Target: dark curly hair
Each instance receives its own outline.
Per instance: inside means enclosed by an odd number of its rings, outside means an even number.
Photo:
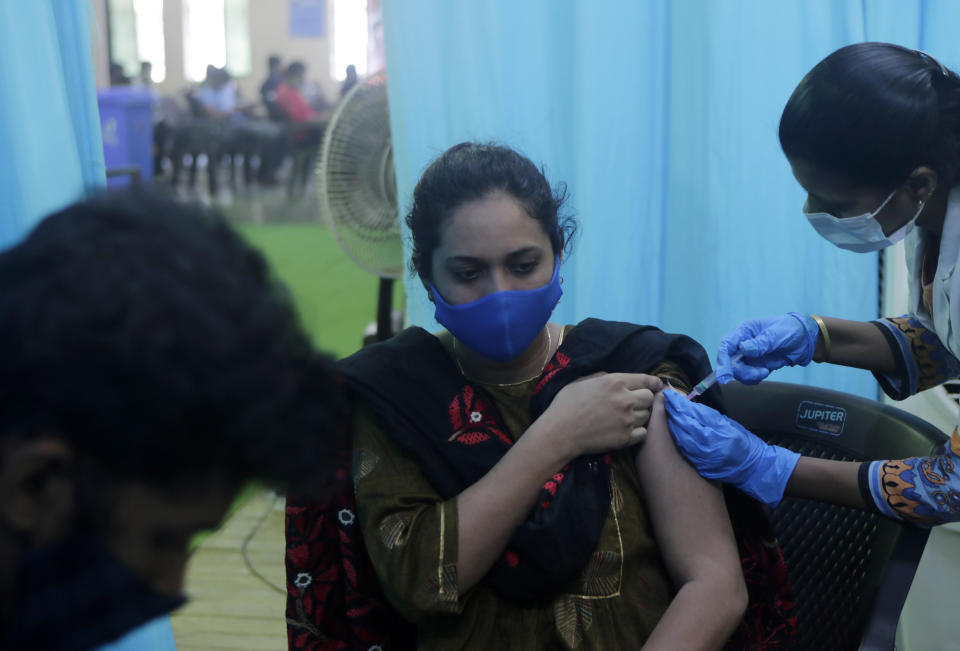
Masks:
[[[275,485],[298,483],[328,471],[335,451],[342,447],[338,432],[347,415],[329,360],[315,352],[302,330],[286,290],[272,278],[262,256],[245,243],[216,213],[144,191],[105,195],[78,203],[44,219],[26,239],[0,256],[0,438],[54,433],[119,477],[162,482],[219,471],[238,480],[259,478]]]
[[[823,59],[802,79],[785,106],[778,129],[781,146],[788,159],[802,161],[834,174],[849,182],[886,191],[906,179],[912,170],[921,165],[929,166],[947,181],[954,182],[960,166],[960,77],[925,53],[888,43],[866,42],[843,47]]]
[[[554,191],[547,180],[543,171],[521,154],[505,146],[464,142],[449,148],[426,169],[415,188],[412,208],[406,217],[406,223],[412,235],[411,269],[425,281],[432,280],[431,260],[433,252],[439,244],[442,224],[463,203],[483,197],[495,191],[505,192],[518,201],[532,218],[536,219],[550,239],[554,254],[566,252],[577,229],[577,223],[572,216],[561,216],[560,211],[566,199],[566,187],[561,183]]]

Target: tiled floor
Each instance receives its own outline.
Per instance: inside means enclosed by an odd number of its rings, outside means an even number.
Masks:
[[[286,632],[284,616],[285,596],[281,591],[285,580],[284,568],[283,499],[265,491],[253,497],[227,521],[221,529],[206,539],[195,553],[188,570],[186,586],[191,601],[171,617],[178,651],[237,650],[280,651],[286,649]],[[247,556],[253,568],[275,586],[270,586],[250,571],[241,552],[244,540],[254,532],[247,545]]]

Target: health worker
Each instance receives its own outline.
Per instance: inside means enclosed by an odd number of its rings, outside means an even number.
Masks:
[[[821,236],[840,248],[861,253],[874,252],[904,240],[909,278],[909,314],[864,323],[797,313],[743,321],[721,342],[717,359],[717,380],[756,384],[780,367],[820,362],[871,370],[887,395],[900,400],[960,375],[960,281],[954,282],[960,251],[960,77],[927,54],[892,44],[869,42],[842,47],[822,60],[803,78],[788,101],[780,120],[779,140],[797,181],[808,192],[802,213]],[[810,458],[765,442],[716,411],[667,390],[667,408],[671,430],[680,449],[705,477],[730,483],[772,506],[787,494],[873,510],[885,516],[925,526],[960,520],[960,436],[955,428],[949,441],[936,456],[859,463]],[[743,361],[732,365],[730,357],[740,352]]]

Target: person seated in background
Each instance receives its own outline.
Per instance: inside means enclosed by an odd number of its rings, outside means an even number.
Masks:
[[[276,91],[278,87],[283,80],[284,74],[281,57],[277,55],[270,55],[268,59],[268,76],[261,86],[260,91],[261,100],[266,108],[270,119],[275,120],[282,120],[283,116],[278,113],[279,109],[276,105]]]
[[[282,67],[280,57],[273,54],[268,60],[269,76],[260,89],[261,98],[271,119],[283,122],[294,121],[277,103],[277,90],[284,81],[287,71]],[[318,116],[319,121],[326,121],[334,108],[333,104],[327,100],[321,85],[316,83],[308,83],[305,78],[305,65],[301,62],[294,62],[298,64],[295,70],[299,72],[292,77],[293,83],[292,87],[307,106],[311,107]],[[309,115],[303,108],[299,101],[295,99],[293,110]]]
[[[163,173],[162,160],[167,149],[171,127],[175,121],[170,118],[169,102],[163,102],[161,97],[155,93],[155,85],[152,78],[152,63],[148,61],[141,61],[139,75],[132,81],[132,85],[151,94],[152,110],[153,137],[152,148],[153,172],[154,178],[159,177]]]
[[[140,72],[135,81],[135,85],[149,90],[153,88],[152,69],[152,63],[148,61],[142,61],[140,65]]]
[[[561,296],[560,265],[577,224],[560,213],[564,199],[530,160],[503,146],[463,143],[448,150],[427,168],[417,185],[406,221],[412,236],[412,262],[445,330],[432,334],[416,326],[337,363],[355,397],[353,473],[356,506],[339,503],[340,536],[329,545],[305,532],[320,530],[308,505],[294,501],[288,507],[288,619],[293,649],[345,631],[391,648],[448,649],[493,649],[505,643],[515,649],[719,649],[729,642],[736,647],[781,642],[789,626],[787,589],[770,558],[782,559],[768,523],[732,526],[726,505],[739,517],[763,517],[759,505],[741,495],[725,500],[720,488],[701,479],[672,444],[660,392],[666,381],[683,390],[710,369],[705,351],[692,339],[647,326],[588,319],[573,327],[548,320]],[[345,541],[353,546],[341,552],[349,566],[345,626],[330,612],[339,607],[329,564]],[[764,558],[741,559],[737,546],[768,551]],[[414,628],[391,624],[390,608]]]
[[[126,86],[130,85],[131,81],[130,77],[125,74],[123,67],[121,64],[112,61],[109,65],[109,78],[111,87],[122,86]]]
[[[276,103],[290,129],[291,144],[295,152],[293,169],[291,176],[290,192],[292,196],[297,187],[302,191],[306,186],[312,165],[317,155],[326,125],[333,111],[319,112],[308,102],[303,93],[306,67],[302,61],[294,61],[286,69],[283,82],[276,89]]]
[[[252,160],[255,155],[261,161],[257,179],[262,183],[271,183],[282,154],[283,129],[267,120],[253,118],[257,103],[245,102],[240,94],[235,81],[226,69],[209,66],[206,79],[199,90],[198,99],[208,117],[218,121],[223,131],[220,135],[224,152],[228,154],[239,153],[243,155],[245,180],[249,183],[253,179]]]
[[[343,407],[329,361],[314,350],[299,323],[288,293],[273,277],[264,259],[216,214],[141,191],[84,200],[44,219],[22,243],[0,253],[0,525],[0,648],[7,650],[81,651],[97,647],[182,604],[184,575],[190,540],[200,530],[216,528],[241,487],[253,478],[279,488],[310,478],[321,484],[331,478]]]
[[[340,93],[341,98],[345,96],[358,82],[358,74],[355,65],[351,64],[346,67],[346,76],[341,86]]]
[[[283,80],[278,86],[276,92],[276,102],[283,112],[288,121],[299,128],[302,135],[298,140],[316,139],[318,140],[326,121],[310,104],[303,96],[302,91],[305,79],[305,64],[301,61],[294,61],[286,69]]]
[[[208,65],[206,77],[199,90],[197,97],[208,117],[231,120],[242,118],[241,110],[247,107],[241,106],[240,99],[236,83],[225,69]]]

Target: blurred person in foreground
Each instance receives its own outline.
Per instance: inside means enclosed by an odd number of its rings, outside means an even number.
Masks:
[[[271,275],[265,261],[216,214],[143,192],[107,195],[80,202],[46,218],[20,244],[0,253],[0,512],[0,649],[94,649],[181,605],[188,546],[195,533],[217,527],[242,486],[254,478],[278,488],[329,477],[341,405],[327,359],[315,352],[300,326],[287,292]]]

